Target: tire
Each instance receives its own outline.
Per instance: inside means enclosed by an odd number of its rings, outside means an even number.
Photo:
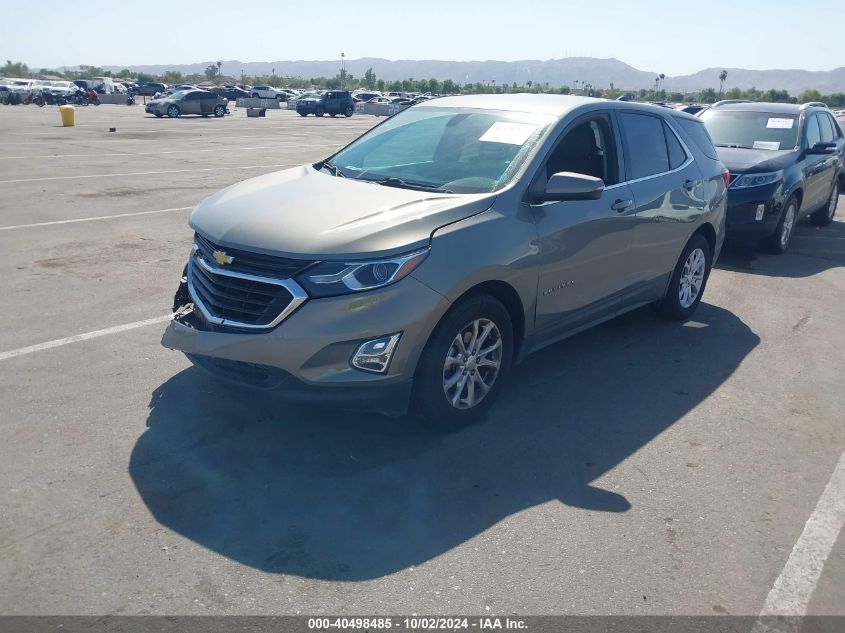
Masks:
[[[325,112],[324,111],[322,107],[318,107],[316,110],[315,115],[318,117],[323,117]]]
[[[335,118],[337,114],[338,113],[330,113],[330,117],[333,118]]]
[[[497,299],[489,295],[479,293],[463,299],[450,309],[434,330],[421,356],[415,375],[413,410],[426,424],[449,429],[457,429],[480,420],[490,409],[507,378],[513,357],[513,328],[508,311]],[[476,354],[462,355],[459,345],[469,345],[478,338],[483,344],[481,348],[490,350],[481,358],[490,364],[476,365]],[[448,358],[461,358],[459,362],[448,362]],[[457,381],[447,387],[450,378]],[[474,332],[478,333],[474,340]]]
[[[217,105],[214,109],[214,116],[218,118],[220,118],[224,117],[226,113],[226,108],[222,105]]]
[[[158,118],[162,118],[163,116],[163,114],[158,112],[155,112],[154,115]]]
[[[816,226],[826,226],[832,223],[835,216],[840,191],[838,179],[834,181],[830,196],[825,206],[810,215],[810,222]]]
[[[257,93],[253,93],[251,96],[251,98],[261,98],[259,94]]]
[[[302,117],[306,117],[307,115],[307,113],[305,112],[301,112],[301,111],[297,113]]]
[[[168,117],[173,118],[177,118],[179,117],[181,113],[179,108],[176,105],[172,105],[167,108],[167,113]]]
[[[712,264],[712,254],[711,247],[707,239],[700,234],[696,234],[691,237],[681,254],[671,277],[664,297],[658,304],[658,313],[664,318],[671,320],[688,320],[696,310],[702,298],[710,272]]]
[[[760,242],[760,247],[767,252],[774,254],[784,254],[787,250],[798,219],[798,205],[797,198],[793,195],[787,200],[778,222],[776,229],[773,234]]]
[[[353,107],[352,106],[348,106],[344,112],[344,115],[348,118],[352,116],[354,111]]]

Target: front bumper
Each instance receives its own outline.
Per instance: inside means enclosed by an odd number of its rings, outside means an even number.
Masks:
[[[773,234],[776,230],[782,208],[782,202],[779,195],[776,195],[775,186],[753,187],[745,189],[729,190],[726,215],[726,235],[728,239],[747,240],[756,240],[765,238]],[[758,209],[762,204],[762,215],[758,218]]]
[[[414,372],[421,352],[434,326],[448,308],[449,301],[409,275],[398,283],[383,289],[354,295],[308,300],[277,327],[264,332],[245,332],[222,328],[206,322],[198,311],[173,319],[162,337],[163,346],[186,353],[192,361],[215,374],[228,380],[276,390],[292,400],[344,402],[354,407],[402,413],[407,407]],[[356,370],[350,364],[351,357],[363,341],[396,332],[403,332],[385,375]]]

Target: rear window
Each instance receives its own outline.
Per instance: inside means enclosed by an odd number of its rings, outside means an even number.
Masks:
[[[709,158],[716,160],[719,159],[710,136],[706,128],[701,121],[678,117],[674,119],[679,125],[689,136],[702,153]]]

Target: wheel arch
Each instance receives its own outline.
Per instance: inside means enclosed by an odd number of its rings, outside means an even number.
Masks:
[[[452,305],[456,305],[469,296],[476,294],[489,294],[502,303],[508,312],[513,329],[514,359],[518,358],[525,335],[525,308],[518,292],[511,284],[501,280],[489,280],[479,283],[469,288],[454,301]]]
[[[708,222],[706,222],[701,225],[690,235],[690,239],[695,235],[702,235],[707,241],[710,247],[711,263],[715,256],[715,251],[717,243],[717,235],[714,227]]]

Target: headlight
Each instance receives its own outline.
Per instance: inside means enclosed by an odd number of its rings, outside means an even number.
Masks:
[[[733,184],[731,188],[744,188],[762,186],[773,184],[781,180],[783,176],[783,170],[772,172],[746,174],[738,177]]]
[[[407,276],[425,260],[429,252],[428,248],[407,254],[384,259],[353,262],[323,261],[310,268],[298,277],[297,281],[315,298],[343,295],[383,287],[396,282]]]

